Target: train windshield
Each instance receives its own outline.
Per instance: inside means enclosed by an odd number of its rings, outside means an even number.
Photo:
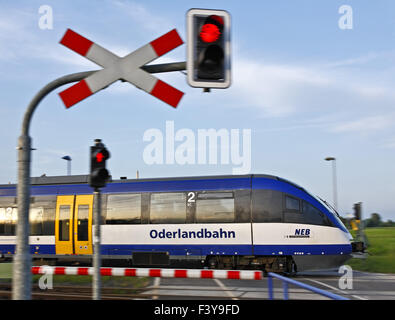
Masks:
[[[329,203],[318,196],[316,196],[316,199],[324,206],[329,210],[337,220],[339,224],[345,227],[342,221],[341,220],[339,213],[334,209],[332,205],[329,204]]]
[[[348,230],[347,229],[342,222],[339,214],[329,203],[318,196],[314,196],[310,193],[307,190],[303,189],[304,191],[321,203],[329,212],[333,214],[333,215],[337,221],[344,229],[344,230]]]

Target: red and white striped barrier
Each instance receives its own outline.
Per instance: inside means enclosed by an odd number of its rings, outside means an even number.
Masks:
[[[217,279],[232,279],[255,280],[263,280],[263,274],[261,271],[243,270],[211,270],[189,269],[162,269],[140,268],[103,268],[101,270],[101,276],[116,276],[139,277],[152,277],[175,278],[194,278]],[[32,267],[32,274],[45,275],[53,274],[54,275],[93,275],[94,270],[93,267],[63,267],[41,266]]]
[[[183,43],[175,28],[174,29],[124,57],[120,57],[80,35],[69,28],[59,43],[103,67],[104,69],[98,71],[65,90],[59,93],[59,95],[67,108],[86,98],[116,81],[121,79],[131,83],[150,94],[176,108],[184,93],[153,76],[149,73],[140,68],[142,66],[165,54]]]

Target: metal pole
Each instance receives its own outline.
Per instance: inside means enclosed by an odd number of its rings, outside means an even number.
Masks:
[[[288,300],[289,299],[288,290],[288,283],[285,281],[283,281],[283,294],[284,300]]]
[[[272,276],[268,275],[268,296],[269,300],[273,300],[274,299],[273,288],[273,280]]]
[[[338,211],[337,191],[337,183],[336,164],[336,158],[332,157],[326,157],[325,160],[328,161],[332,161],[332,171],[333,179],[332,177],[333,183],[333,205],[335,210]]]
[[[16,250],[14,254],[12,298],[15,300],[31,300],[31,260],[29,242],[29,217],[30,195],[30,174],[31,152],[31,139],[29,135],[29,129],[32,116],[42,99],[55,89],[66,84],[76,82],[82,80],[97,71],[90,71],[75,73],[61,77],[49,83],[36,94],[30,103],[24,115],[22,126],[21,135],[18,140],[18,180],[17,193],[18,215],[18,221],[16,231]],[[186,69],[186,62],[177,62],[157,65],[144,66],[141,68],[148,72],[153,73],[176,71],[181,71]]]
[[[31,146],[32,142],[29,133],[29,129],[32,116],[38,105],[45,96],[55,89],[65,84],[81,80],[93,72],[91,71],[88,72],[82,72],[64,76],[53,81],[40,90],[32,100],[25,112],[22,126],[21,135],[18,140],[18,179],[17,192],[18,220],[16,230],[16,249],[13,261],[12,299],[16,300],[31,300],[31,259],[29,243],[29,228],[30,182]]]
[[[101,264],[101,254],[100,250],[101,242],[101,232],[100,228],[101,222],[101,193],[98,187],[94,192],[94,204],[93,208],[94,210],[94,235],[93,244],[94,248],[93,261],[93,269],[94,267],[93,276],[93,300],[101,300],[101,276],[100,272]]]
[[[333,184],[334,202],[334,207],[336,211],[338,211],[338,207],[337,192],[337,180],[336,163],[336,159],[334,159],[332,163],[333,163]]]
[[[31,146],[31,141],[30,137],[26,135],[21,135],[18,140],[18,178],[17,193],[18,217],[16,231],[16,250],[13,261],[13,278],[12,282],[13,286],[12,297],[15,300],[31,300],[31,260],[29,244],[29,220],[30,190],[30,158],[31,154],[30,150]]]
[[[174,62],[170,63],[166,63],[153,65],[145,65],[140,68],[150,73],[157,73],[168,72],[181,71],[186,70],[186,62]]]

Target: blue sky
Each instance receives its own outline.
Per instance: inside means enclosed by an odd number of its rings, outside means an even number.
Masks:
[[[346,0],[306,1],[137,1],[115,0],[93,1],[0,1],[0,140],[2,163],[0,170],[0,183],[16,182],[17,178],[16,146],[23,115],[32,97],[47,83],[69,73],[99,69],[96,65],[58,43],[68,27],[122,57],[175,27],[186,42],[185,15],[189,8],[225,9],[230,12],[232,19],[232,85],[229,89],[215,90],[208,94],[187,85],[185,74],[178,72],[155,75],[185,93],[176,110],[129,84],[117,82],[67,110],[57,94],[68,86],[57,90],[44,99],[33,116],[30,134],[33,140],[32,176],[66,174],[66,162],[60,158],[65,155],[72,156],[72,174],[87,174],[89,169],[89,148],[95,138],[101,138],[112,153],[109,168],[114,179],[123,176],[134,178],[138,169],[142,178],[152,177],[232,174],[233,164],[147,164],[142,155],[149,142],[143,140],[144,133],[151,128],[165,132],[166,121],[173,121],[175,130],[188,129],[197,135],[199,129],[251,130],[251,173],[265,173],[281,176],[332,202],[332,164],[323,160],[329,155],[337,158],[339,211],[343,215],[350,213],[355,202],[363,202],[363,215],[367,217],[374,212],[381,214],[384,220],[395,219],[395,90],[395,46],[395,3],[391,1]],[[353,29],[339,29],[339,7],[349,4],[353,11]],[[39,27],[41,5],[50,5],[53,11],[53,28],[45,31]],[[186,44],[159,58],[152,63],[186,61]]]

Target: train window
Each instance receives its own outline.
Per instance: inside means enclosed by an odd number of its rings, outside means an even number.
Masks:
[[[80,205],[79,204],[77,213],[78,215],[77,225],[78,233],[77,240],[80,241],[88,241],[89,213],[89,205]]]
[[[300,200],[296,198],[286,195],[285,196],[285,209],[288,211],[293,210],[291,211],[296,211],[300,212],[301,211],[300,204]]]
[[[252,198],[253,222],[282,222],[283,206],[283,196],[280,191],[272,190],[253,190],[252,194]]]
[[[33,196],[34,201],[30,203],[29,217],[30,221],[30,229],[31,235],[55,235],[55,222],[56,208],[57,196]]]
[[[15,235],[15,232],[16,228],[15,228],[17,220],[16,197],[0,197],[0,235]]]
[[[199,199],[199,196],[196,202],[196,223],[218,223],[235,222],[235,208],[234,199],[224,198],[226,199]]]
[[[326,215],[309,203],[305,201],[303,201],[303,215],[304,213],[306,223],[316,225],[331,226],[331,224],[329,220]]]
[[[186,200],[187,198],[185,193],[151,193],[150,210],[150,223],[154,224],[157,223],[163,224],[166,223],[186,223]]]
[[[297,198],[284,194],[284,222],[287,223],[305,223],[305,217],[302,213],[301,206],[301,200]]]
[[[17,208],[9,207],[5,208],[0,208],[0,226],[1,224],[0,230],[2,235],[15,235],[15,232],[16,228],[15,228],[17,220]]]
[[[0,235],[5,235],[5,223],[6,219],[5,214],[5,208],[0,208]]]
[[[251,191],[249,190],[236,190],[234,191],[235,199],[235,222],[242,223],[247,222],[251,222]]]
[[[30,235],[43,235],[44,219],[44,208],[30,208],[29,213],[30,231]]]
[[[106,224],[141,224],[141,194],[119,194],[117,195],[108,195],[107,202],[107,209]]]
[[[69,222],[70,216],[70,205],[61,205],[59,208],[59,240],[62,241],[69,241],[70,235],[70,220]]]

